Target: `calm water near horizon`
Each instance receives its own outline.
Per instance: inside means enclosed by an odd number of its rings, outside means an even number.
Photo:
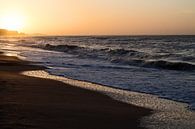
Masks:
[[[71,37],[63,36],[50,36],[46,37],[34,37],[12,38],[0,38],[0,50],[14,54],[24,56],[28,60],[34,61],[38,64],[44,65],[48,67],[47,71],[52,74],[80,80],[88,81],[114,87],[138,92],[142,92],[156,95],[160,97],[182,102],[188,103],[191,109],[195,110],[195,36],[79,36],[69,36]]]

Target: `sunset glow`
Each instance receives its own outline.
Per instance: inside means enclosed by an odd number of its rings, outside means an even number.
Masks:
[[[20,31],[24,26],[25,22],[24,24],[24,17],[21,15],[14,13],[10,13],[12,14],[5,14],[5,15],[1,17],[0,22],[0,28],[11,30],[16,30]]]
[[[118,35],[151,34],[195,34],[195,1],[193,0],[148,0],[147,1],[141,0],[79,0],[26,0],[0,0],[0,22],[1,20],[0,26],[1,28],[22,30],[27,33],[39,33],[53,35],[57,34],[58,35]],[[28,21],[24,20],[23,15],[13,13],[18,10],[25,14],[25,17],[28,17]]]

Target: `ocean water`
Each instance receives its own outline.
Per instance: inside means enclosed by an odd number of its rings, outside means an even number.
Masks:
[[[184,102],[188,104],[190,109],[195,110],[195,36],[74,36],[52,36],[48,37],[34,37],[12,38],[0,38],[0,50],[13,55],[19,55],[28,60],[36,62],[37,65],[44,65],[48,67],[47,71],[52,74],[69,78],[102,84],[111,87],[155,95],[164,98],[180,102]]]

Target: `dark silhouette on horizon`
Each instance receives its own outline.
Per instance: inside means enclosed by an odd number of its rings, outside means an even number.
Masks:
[[[19,33],[19,32],[14,30],[0,29],[0,36],[12,36],[25,35],[24,33]]]

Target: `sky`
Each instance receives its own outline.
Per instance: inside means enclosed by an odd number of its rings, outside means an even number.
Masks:
[[[155,35],[188,34],[195,34],[195,0],[0,0],[0,28],[7,26],[15,26],[19,31],[31,34],[34,33],[39,33],[51,35]],[[13,20],[8,25],[4,25],[1,21],[7,17],[15,17],[12,15],[17,15],[17,20]],[[10,25],[14,21],[16,25]]]

